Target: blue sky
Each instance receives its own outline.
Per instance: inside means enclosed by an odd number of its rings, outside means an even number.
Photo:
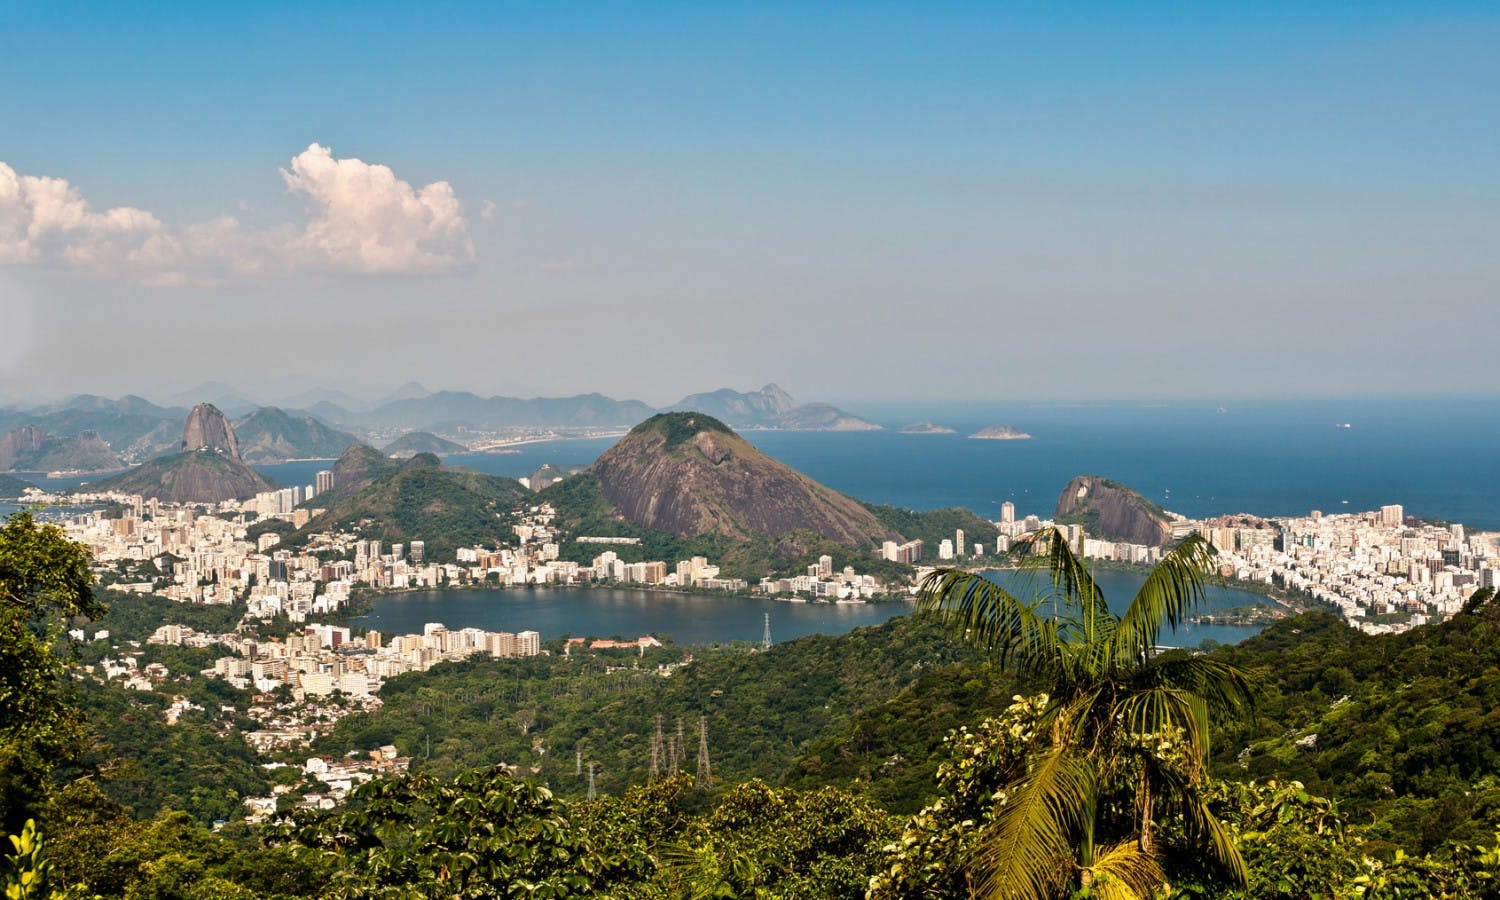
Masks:
[[[801,397],[839,400],[1493,391],[1486,364],[1500,330],[1500,10],[1492,4],[1075,4],[1062,9],[996,4],[236,4],[10,4],[0,49],[0,159],[15,175],[60,178],[94,211],[138,209],[128,240],[101,218],[24,243],[19,223],[46,219],[35,189],[12,200],[8,256],[5,196],[0,185],[0,302],[22,349],[0,367],[0,394],[176,390],[213,377],[257,390],[302,381],[378,391],[406,378],[487,392],[557,394],[591,390],[663,403],[690,391],[779,381]],[[123,345],[172,345],[121,376],[108,364]],[[231,354],[198,338],[246,331],[272,338]],[[395,181],[373,199],[357,193],[380,165]],[[171,253],[143,254],[150,235],[172,237]],[[59,341],[78,359],[59,366]]]

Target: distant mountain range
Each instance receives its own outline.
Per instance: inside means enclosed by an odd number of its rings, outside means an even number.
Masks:
[[[210,404],[234,421],[241,443],[236,453],[246,464],[272,464],[294,459],[333,458],[360,440],[406,430],[430,435],[390,444],[389,453],[458,452],[465,436],[519,429],[606,430],[631,428],[659,411],[640,401],[614,399],[597,393],[555,398],[484,397],[470,392],[448,391],[430,392],[415,382],[404,385],[372,408],[341,392],[316,389],[303,392],[297,399],[310,402],[306,408],[255,405],[229,385],[210,381],[191,392],[170,397],[170,405],[162,406],[133,394],[114,399],[93,395],[79,395],[47,405],[0,407],[0,471],[109,471],[180,451],[181,427],[191,405]],[[801,404],[774,383],[755,391],[740,392],[728,389],[688,395],[667,411],[698,411],[740,429],[871,430],[882,427],[826,403]]]
[[[310,415],[293,416],[276,407],[262,407],[235,423],[241,458],[252,464],[275,463],[291,459],[334,458],[358,441],[354,435],[334,429]]]
[[[742,428],[766,427],[799,430],[879,430],[880,426],[847,413],[831,405],[819,403],[799,404],[785,391],[773,383],[757,391],[741,393],[725,388],[718,391],[689,395],[665,411],[694,411],[706,413],[733,427]]]

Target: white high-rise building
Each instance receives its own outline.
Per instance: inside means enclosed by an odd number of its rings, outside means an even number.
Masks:
[[[1013,502],[1009,501],[1004,501],[1001,506],[1001,522],[1007,524],[1011,523],[1015,521],[1015,506]]]
[[[1393,504],[1380,507],[1380,522],[1383,526],[1394,527],[1398,527],[1404,524],[1404,509],[1402,505],[1398,504]]]

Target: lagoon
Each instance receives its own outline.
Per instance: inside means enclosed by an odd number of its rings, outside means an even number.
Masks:
[[[536,630],[544,640],[563,636],[631,638],[652,633],[685,644],[762,640],[766,614],[770,615],[772,642],[781,642],[816,633],[838,635],[912,611],[912,605],[901,601],[857,604],[796,603],[760,598],[621,588],[538,587],[532,588],[481,588],[408,592],[378,596],[371,612],[354,623],[387,634],[421,633],[426,622],[440,622],[452,629],[471,627],[492,631]],[[1256,626],[1187,625],[1178,635],[1163,634],[1162,644],[1197,647],[1206,637],[1222,643],[1235,643],[1260,631]],[[1097,582],[1114,609],[1123,609],[1144,579],[1136,572],[1103,571],[1096,573]],[[1204,610],[1239,607],[1266,602],[1262,597],[1244,590],[1210,587]]]

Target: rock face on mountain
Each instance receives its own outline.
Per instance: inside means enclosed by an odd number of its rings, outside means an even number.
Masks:
[[[43,430],[34,425],[27,425],[16,429],[0,437],[0,470],[7,470],[19,467],[26,460],[39,453],[43,448],[47,435]]]
[[[1155,546],[1165,546],[1172,543],[1170,523],[1164,511],[1127,486],[1098,476],[1080,475],[1071,480],[1060,495],[1055,510],[1056,522],[1068,524],[1078,523],[1089,536],[1108,540]]]
[[[686,537],[708,534],[742,537],[754,533],[774,535],[805,529],[849,545],[866,546],[887,533],[868,508],[766,456],[715,418],[699,413],[666,413],[644,421],[602,455],[593,467],[602,494],[620,515],[636,524]]]
[[[237,441],[241,457],[248,462],[258,464],[276,463],[296,459],[319,459],[336,457],[357,441],[352,435],[332,428],[310,416],[293,416],[275,407],[262,407],[241,420],[230,432],[231,439]]]
[[[235,458],[239,458],[239,447],[234,431],[227,418],[214,404],[200,403],[191,409],[184,426],[180,448],[183,453],[201,450],[214,450]]]
[[[216,503],[228,500],[246,500],[260,492],[272,489],[276,486],[243,462],[238,455],[238,445],[234,430],[222,412],[211,404],[199,404],[189,414],[183,429],[182,446],[184,452],[151,460],[134,469],[100,483],[98,487],[104,490],[115,490],[170,502],[193,503]]]

